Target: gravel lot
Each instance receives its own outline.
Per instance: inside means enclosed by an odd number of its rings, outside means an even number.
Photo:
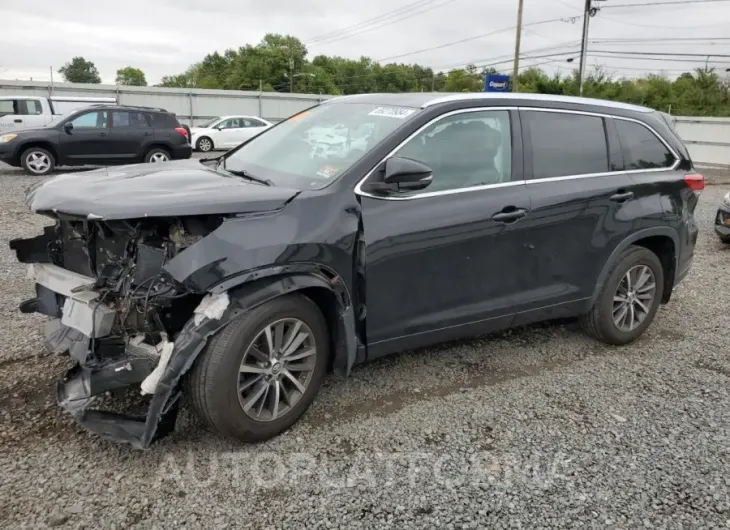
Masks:
[[[692,273],[641,340],[623,349],[604,346],[582,335],[572,323],[543,325],[430,350],[407,353],[357,368],[347,382],[329,378],[313,408],[296,427],[274,441],[254,446],[240,445],[207,432],[185,411],[175,434],[143,452],[99,440],[78,428],[70,417],[58,411],[53,396],[54,382],[70,363],[66,359],[40,356],[39,318],[20,315],[16,304],[32,295],[31,285],[7,248],[8,238],[38,234],[45,220],[26,213],[22,192],[34,179],[0,166],[0,343],[5,344],[0,353],[0,526],[10,528],[62,527],[67,528],[233,527],[250,528],[479,528],[730,528],[730,248],[722,248],[710,226],[717,204],[729,186],[708,186],[696,214],[702,231]]]

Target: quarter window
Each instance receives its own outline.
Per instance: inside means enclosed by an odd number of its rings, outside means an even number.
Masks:
[[[646,127],[638,123],[625,120],[616,119],[615,122],[622,149],[626,170],[650,169],[671,167],[676,162],[676,158],[662,142]]]
[[[528,111],[523,113],[529,132],[532,146],[533,178],[537,179],[599,173],[607,172],[609,167],[608,149],[603,119],[599,117],[575,114],[552,112]]]
[[[146,120],[144,114],[137,112],[120,111],[120,112],[112,112],[112,123],[114,128],[147,128],[149,125]]]
[[[105,111],[98,111],[96,112],[89,112],[81,115],[71,120],[74,128],[106,128],[108,125],[108,113]]]
[[[480,111],[453,115],[433,123],[413,138],[397,152],[397,156],[413,159],[428,165],[433,171],[433,180],[431,185],[418,193],[425,193],[507,182],[511,180],[511,142],[510,119],[508,111]]]

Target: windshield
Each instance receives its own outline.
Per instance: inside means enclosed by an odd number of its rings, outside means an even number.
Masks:
[[[220,117],[218,117],[211,120],[209,120],[198,126],[199,127],[204,128],[208,128],[212,126],[215,123],[220,120]]]
[[[274,185],[304,189],[318,189],[324,187],[348,169],[371,149],[416,113],[417,109],[356,103],[331,103],[318,106],[294,116],[261,134],[226,158],[225,168],[232,171],[244,171],[255,177],[271,181]]]

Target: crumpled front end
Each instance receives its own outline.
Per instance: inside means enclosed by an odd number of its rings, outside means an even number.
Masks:
[[[141,449],[174,428],[180,394],[178,380],[188,369],[208,338],[240,311],[225,292],[216,295],[199,292],[174,280],[164,269],[168,261],[216,229],[224,221],[220,215],[195,217],[109,221],[62,218],[35,238],[13,240],[10,244],[20,262],[28,263],[28,274],[35,282],[36,296],[22,303],[20,309],[26,313],[38,313],[52,317],[44,324],[45,346],[53,353],[70,356],[77,362],[58,385],[57,402],[73,415],[81,425],[103,437],[126,442]],[[138,417],[93,409],[97,396],[135,386],[141,394],[150,396],[146,416]]]

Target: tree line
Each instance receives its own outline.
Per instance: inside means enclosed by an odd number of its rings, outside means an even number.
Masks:
[[[180,74],[164,76],[158,86],[168,87],[220,89],[312,93],[335,95],[381,92],[470,92],[483,90],[485,74],[496,71],[473,65],[441,72],[418,64],[391,63],[382,64],[364,56],[358,59],[321,55],[309,59],[306,47],[298,38],[287,35],[267,34],[260,43],[209,54]],[[730,116],[730,81],[714,70],[705,68],[687,72],[673,79],[654,74],[636,78],[615,77],[605,70],[599,68],[587,73],[584,85],[584,96],[640,104],[677,115]],[[577,70],[567,75],[557,73],[550,75],[540,68],[530,67],[519,74],[519,91],[563,95],[577,95],[579,91]],[[77,57],[58,70],[68,82],[100,83],[99,73],[93,63],[81,57]],[[143,86],[147,84],[144,72],[130,66],[117,71],[116,84]]]

